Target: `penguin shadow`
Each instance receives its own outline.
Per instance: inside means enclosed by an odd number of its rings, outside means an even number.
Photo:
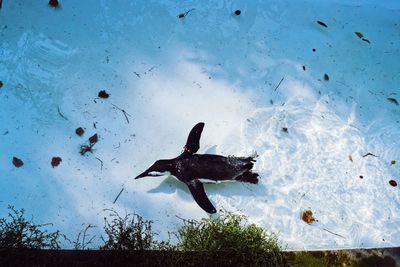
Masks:
[[[178,190],[182,190],[190,194],[189,190],[186,185],[182,182],[170,176],[169,176],[165,178],[157,187],[147,191],[149,193],[161,193],[172,194],[176,192]]]
[[[261,197],[266,195],[267,190],[267,186],[263,183],[260,180],[258,184],[253,184],[237,181],[226,181],[217,183],[205,182],[203,183],[207,194],[212,195],[218,194],[225,197],[240,196],[259,196]],[[147,191],[149,193],[159,193],[172,194],[178,191],[182,191],[191,196],[191,194],[187,186],[182,182],[172,177],[168,176],[160,183],[157,187]]]
[[[260,196],[261,197],[266,196],[267,188],[265,184],[260,181],[256,184],[249,183],[237,181],[225,181],[227,182],[213,183],[204,183],[206,192],[210,195],[218,194],[225,197],[242,196],[251,196],[256,197]]]

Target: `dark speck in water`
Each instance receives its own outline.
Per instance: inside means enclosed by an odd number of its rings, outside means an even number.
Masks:
[[[52,7],[58,7],[59,3],[58,0],[50,0],[48,4]]]
[[[321,21],[317,21],[318,24],[322,26],[327,28],[328,27],[325,23]]]

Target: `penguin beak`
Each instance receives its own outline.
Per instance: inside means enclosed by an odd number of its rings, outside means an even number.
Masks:
[[[133,179],[137,179],[145,177],[157,177],[165,175],[166,174],[155,171],[152,171],[146,170],[146,171],[142,173]]]
[[[163,169],[168,169],[169,164],[170,166],[169,160],[158,160],[145,171],[134,178],[137,179],[150,176],[153,177],[158,177],[168,175],[171,173],[168,171],[163,171]]]
[[[150,176],[148,173],[147,169],[146,171],[142,173],[133,179],[137,179],[142,178],[148,176]]]

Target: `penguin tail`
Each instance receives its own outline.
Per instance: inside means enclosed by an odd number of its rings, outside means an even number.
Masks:
[[[235,178],[235,180],[248,183],[257,184],[259,180],[259,175],[257,173],[249,172],[251,171],[246,171],[241,175]]]

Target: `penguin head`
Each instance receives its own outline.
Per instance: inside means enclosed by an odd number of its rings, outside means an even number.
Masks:
[[[136,177],[134,178],[136,179],[150,176],[155,177],[170,175],[173,168],[173,165],[171,160],[158,160],[145,171]]]

